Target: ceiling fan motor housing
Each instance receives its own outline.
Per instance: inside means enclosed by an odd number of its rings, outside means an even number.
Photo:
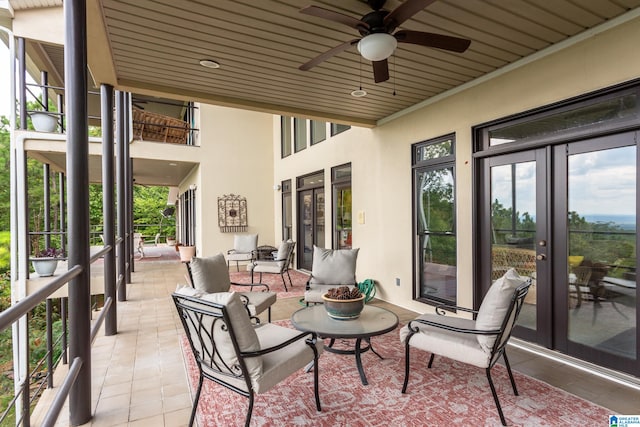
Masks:
[[[389,11],[383,10],[377,10],[364,15],[361,19],[361,21],[367,24],[368,28],[359,25],[358,29],[359,33],[364,37],[370,34],[381,33],[387,33],[388,31],[384,23],[385,16],[389,14]]]

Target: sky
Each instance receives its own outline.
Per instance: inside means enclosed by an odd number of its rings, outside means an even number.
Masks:
[[[636,146],[628,146],[619,148],[574,154],[569,157],[569,178],[568,187],[570,211],[576,211],[580,216],[597,215],[635,215],[636,199]],[[536,217],[535,194],[535,161],[518,163],[516,167],[516,210],[521,213],[528,212],[532,217]],[[492,200],[498,199],[504,207],[511,207],[511,165],[492,167]]]
[[[10,81],[8,77],[9,77],[9,51],[7,47],[2,43],[0,43],[0,115],[9,116],[10,109],[10,105],[9,94],[10,96],[9,85]]]

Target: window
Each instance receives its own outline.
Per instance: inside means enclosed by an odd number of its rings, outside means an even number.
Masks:
[[[352,198],[351,175],[351,164],[347,164],[332,168],[333,200],[333,207],[334,211],[333,220],[334,234],[333,249],[352,249]]]
[[[313,145],[323,141],[326,139],[326,122],[320,121],[311,120],[311,145]]]
[[[307,145],[307,132],[306,119],[294,118],[294,137],[295,153],[305,149]]]
[[[179,238],[181,243],[186,246],[191,246],[195,245],[196,209],[196,190],[190,189],[180,195],[179,200],[179,229],[180,227]]]
[[[282,234],[283,240],[293,239],[292,230],[292,201],[291,180],[282,181]]]
[[[413,145],[414,229],[416,234],[414,252],[414,263],[417,276],[415,294],[418,300],[437,302],[456,303],[457,293],[456,266],[455,201],[455,136],[451,135]]]
[[[281,116],[281,157],[284,158],[291,155],[292,149],[291,145],[292,141],[291,128],[291,117]]]
[[[332,123],[331,124],[331,136],[334,136],[347,130],[351,128],[351,126],[347,125]]]

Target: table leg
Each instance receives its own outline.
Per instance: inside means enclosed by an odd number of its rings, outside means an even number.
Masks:
[[[384,360],[384,356],[383,358],[378,352],[376,352],[372,345],[371,340],[370,338],[366,339],[366,340],[369,346],[369,349],[375,354],[382,360]]]
[[[361,379],[363,385],[368,385],[368,382],[366,378],[362,364],[361,357],[361,351],[360,347],[362,339],[357,337],[355,345],[355,355],[356,363]]]

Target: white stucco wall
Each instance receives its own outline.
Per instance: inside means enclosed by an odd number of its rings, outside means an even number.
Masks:
[[[472,198],[473,194],[471,128],[476,125],[640,77],[640,57],[637,53],[637,42],[640,38],[640,19],[636,19],[476,86],[371,130],[354,128],[331,139],[281,160],[279,131],[274,132],[275,180],[291,179],[321,169],[325,169],[326,218],[330,221],[330,167],[352,161],[354,231],[353,246],[360,248],[357,279],[374,278],[380,283],[378,297],[400,306],[422,312],[428,310],[428,306],[412,301],[412,225],[411,144],[454,132],[456,136],[457,235],[458,241],[458,301],[459,305],[472,306],[472,284]],[[366,224],[358,224],[356,220],[359,211],[365,212]],[[279,129],[279,120],[273,120],[274,128]],[[395,278],[400,278],[401,287],[395,285]]]
[[[273,152],[272,147],[272,115],[243,110],[199,104],[200,147],[197,154],[201,165],[180,185],[180,193],[186,191],[190,184],[196,184],[197,235],[196,240],[197,255],[202,256],[210,256],[220,252],[224,253],[233,246],[233,233],[222,233],[218,227],[217,212],[217,198],[226,194],[236,194],[247,198],[249,233],[260,233],[258,245],[274,244]]]

